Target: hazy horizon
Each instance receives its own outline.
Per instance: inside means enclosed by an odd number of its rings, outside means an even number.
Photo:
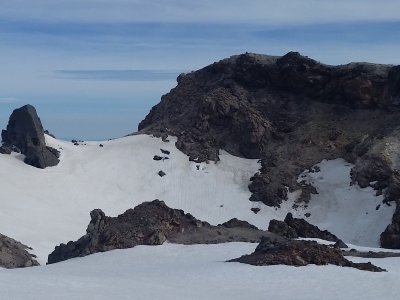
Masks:
[[[282,56],[290,51],[295,51],[327,64],[343,64],[355,61],[366,61],[375,63],[400,64],[400,17],[397,13],[400,9],[400,3],[392,0],[378,2],[370,0],[339,0],[334,2],[311,0],[301,1],[289,0],[277,2],[256,0],[248,1],[209,1],[195,2],[179,0],[146,2],[141,0],[117,0],[112,2],[101,0],[40,0],[33,2],[21,0],[17,1],[5,1],[0,8],[1,67],[0,78],[0,128],[4,129],[13,110],[28,103],[35,106],[45,128],[61,139],[102,140],[124,136],[137,130],[137,125],[155,104],[176,85],[176,77],[181,72],[189,72],[230,56],[248,52]]]

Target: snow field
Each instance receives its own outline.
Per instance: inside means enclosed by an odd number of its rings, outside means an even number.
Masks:
[[[100,142],[85,142],[78,146],[46,136],[47,144],[61,151],[61,160],[58,166],[40,170],[23,163],[23,156],[16,154],[0,156],[0,232],[32,247],[42,265],[47,261],[47,256],[58,244],[77,239],[83,235],[90,220],[89,212],[96,208],[102,209],[106,215],[115,216],[143,202],[157,199],[164,200],[168,206],[180,209],[214,225],[224,222],[234,217],[247,221],[262,229],[267,229],[270,219],[283,219],[289,210],[297,217],[303,217],[307,211],[312,214],[307,220],[323,229],[328,229],[348,243],[377,247],[380,234],[391,220],[395,208],[381,205],[379,210],[374,209],[383,199],[373,196],[373,189],[361,189],[356,186],[349,187],[349,173],[351,166],[342,160],[321,162],[321,173],[304,173],[304,179],[313,182],[320,194],[313,196],[307,209],[292,210],[292,206],[300,191],[293,193],[280,209],[268,207],[261,203],[253,203],[249,201],[250,193],[247,188],[250,178],[261,167],[256,160],[242,159],[221,151],[220,162],[211,164],[189,162],[187,156],[175,148],[176,137],[169,137],[170,142],[166,143],[157,138],[145,135],[137,135],[100,143],[105,147],[99,147]],[[166,156],[170,158],[163,161],[153,161],[153,155]],[[254,206],[262,209],[255,215],[251,210]],[[170,155],[161,154],[160,148],[170,151]],[[162,169],[167,175],[161,178],[157,173]]]
[[[138,246],[131,249],[115,250],[74,259],[48,266],[12,270],[0,269],[0,280],[2,284],[1,296],[5,299],[56,300],[77,299],[161,299],[165,300],[192,299],[216,299],[244,299],[263,300],[268,299],[293,300],[297,299],[312,300],[360,299],[365,300],[380,299],[384,300],[397,299],[399,294],[400,258],[373,259],[349,258],[357,262],[369,261],[388,270],[388,272],[376,273],[329,265],[325,266],[310,265],[305,267],[279,266],[258,267],[237,263],[228,263],[224,261],[255,251],[256,244],[244,243],[229,243],[213,245],[176,245],[167,243],[161,246]]]

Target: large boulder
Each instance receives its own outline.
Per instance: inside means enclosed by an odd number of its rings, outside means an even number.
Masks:
[[[46,146],[44,131],[40,120],[34,107],[30,105],[26,105],[14,110],[10,117],[6,130],[3,130],[1,135],[4,148],[11,148],[19,151],[26,156],[24,160],[25,163],[38,168],[44,168],[57,165],[59,161],[57,150]]]

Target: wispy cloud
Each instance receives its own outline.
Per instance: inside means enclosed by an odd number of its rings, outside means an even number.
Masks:
[[[59,70],[55,71],[56,77],[61,78],[67,79],[82,80],[95,80],[118,81],[158,81],[175,80],[178,75],[184,71],[175,71],[153,70]]]
[[[7,97],[2,97],[4,98],[0,98],[0,103],[4,104],[5,103],[15,103],[20,102],[20,100],[15,98]]]
[[[150,1],[140,0],[115,0],[111,2],[107,0],[38,0],[34,1],[28,0],[20,0],[16,1],[3,1],[0,10],[0,19],[5,20],[15,19],[26,20],[61,21],[69,21],[89,23],[101,21],[110,22],[182,22],[189,23],[200,22],[278,24],[307,24],[337,21],[368,21],[399,20],[400,2],[396,0],[337,0],[333,1],[321,0],[283,0],[279,1],[271,0],[208,0],[198,1],[176,0],[154,0]]]

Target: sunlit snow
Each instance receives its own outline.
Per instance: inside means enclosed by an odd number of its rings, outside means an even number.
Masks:
[[[288,300],[300,299],[309,300],[328,300],[347,299],[356,300],[397,299],[399,294],[400,258],[373,259],[349,258],[357,263],[370,261],[380,267],[385,268],[389,272],[377,273],[330,265],[324,266],[311,265],[304,267],[282,266],[253,266],[237,263],[228,263],[224,261],[253,252],[257,244],[239,243],[227,243],[215,245],[183,245],[165,244],[161,246],[138,246],[134,248],[100,253],[47,266],[10,270],[0,269],[1,299],[59,300],[82,299],[111,300],[109,299],[194,300],[246,299],[259,300],[271,299]]]
[[[47,144],[61,151],[60,165],[42,170],[24,164],[22,154],[0,155],[0,233],[10,236],[33,248],[41,264],[45,263],[48,255],[56,245],[77,239],[83,235],[90,220],[89,213],[96,208],[100,208],[108,215],[115,216],[143,202],[157,199],[164,200],[169,207],[182,209],[200,219],[215,224],[224,222],[234,217],[245,220],[263,229],[267,229],[270,219],[283,219],[289,210],[302,218],[307,211],[311,213],[309,221],[322,228],[330,230],[346,242],[368,246],[377,246],[380,232],[389,224],[394,211],[394,206],[388,207],[382,204],[379,210],[374,209],[383,199],[373,196],[373,189],[361,189],[357,186],[350,187],[349,173],[351,166],[342,160],[321,162],[321,173],[306,173],[304,179],[313,182],[320,194],[313,196],[307,209],[292,210],[292,206],[299,191],[290,195],[289,199],[278,209],[249,201],[250,193],[247,187],[251,176],[260,168],[259,161],[237,158],[221,150],[219,163],[201,163],[189,162],[188,157],[175,148],[175,137],[169,137],[170,142],[166,143],[160,139],[145,135],[137,135],[101,143],[104,147],[99,146],[101,142],[83,142],[78,146],[46,136]],[[159,162],[153,160],[154,155],[167,156],[170,158]],[[160,149],[171,151],[170,155],[162,155]],[[161,178],[157,173],[162,169],[167,175]],[[255,207],[261,210],[256,214],[250,210]]]

